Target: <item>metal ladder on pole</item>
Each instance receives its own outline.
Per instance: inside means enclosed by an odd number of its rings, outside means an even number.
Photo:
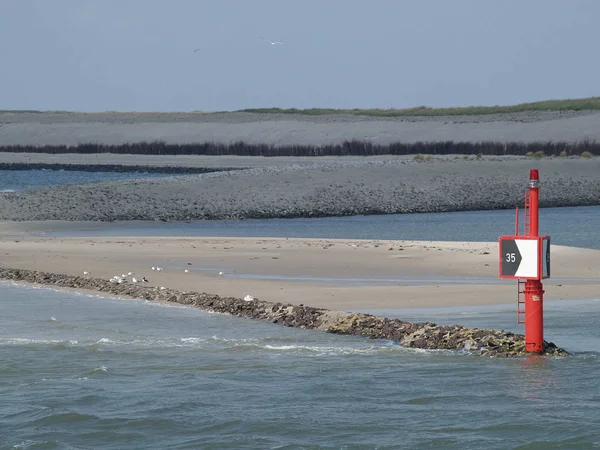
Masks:
[[[531,220],[530,201],[530,197],[529,192],[526,192],[525,196],[524,211],[524,230],[523,234],[527,237],[530,233],[531,229]]]
[[[524,288],[526,282],[522,280],[518,280],[518,291],[517,324],[525,324],[525,305]]]

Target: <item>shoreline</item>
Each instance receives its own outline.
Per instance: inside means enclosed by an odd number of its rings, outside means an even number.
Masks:
[[[364,239],[185,237],[49,237],[34,235],[4,235],[0,232],[0,267],[60,273],[69,276],[81,276],[84,271],[95,277],[106,280],[132,272],[137,279],[147,278],[150,286],[189,291],[201,290],[220,296],[241,298],[248,294],[271,302],[285,302],[337,310],[417,308],[503,304],[516,303],[515,284],[498,278],[498,242],[420,241],[401,241]],[[553,268],[552,277],[544,281],[547,300],[595,298],[600,290],[600,250],[552,245]],[[160,267],[162,271],[154,271],[151,267]]]
[[[433,323],[413,323],[361,313],[351,313],[307,306],[262,301],[258,299],[222,297],[205,293],[152,288],[135,285],[125,285],[113,284],[101,279],[74,277],[42,272],[14,269],[0,268],[0,280],[22,282],[38,285],[105,293],[150,301],[172,302],[213,312],[266,321],[283,326],[300,328],[342,335],[356,335],[374,339],[393,340],[403,347],[436,350],[451,350],[462,351],[472,355],[486,357],[520,357],[526,355],[524,335],[496,330],[477,328],[468,328],[458,325],[439,326]],[[558,347],[553,343],[544,341],[544,356],[568,356],[568,352]]]

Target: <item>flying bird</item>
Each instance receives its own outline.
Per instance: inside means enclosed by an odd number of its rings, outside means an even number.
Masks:
[[[279,45],[283,45],[283,42],[277,41],[271,41],[261,36],[261,39],[273,46]]]

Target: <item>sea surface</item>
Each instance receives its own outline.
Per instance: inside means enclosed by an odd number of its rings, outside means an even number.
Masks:
[[[545,301],[545,338],[573,353],[568,357],[479,358],[464,351],[433,351],[406,349],[393,342],[303,330],[207,312],[184,306],[75,293],[0,282],[0,449],[526,449],[600,449],[600,297],[574,301]],[[115,224],[103,228],[86,227],[61,233],[94,235],[123,234],[321,237],[444,240],[496,240],[500,234],[514,234],[514,211],[483,211],[470,213],[423,214],[316,219],[199,222],[175,224]],[[524,331],[516,322],[515,305],[393,310],[360,310],[405,320]],[[541,230],[551,235],[554,243],[600,248],[600,207],[542,209]]]
[[[411,350],[390,342],[283,327],[269,323],[209,313],[188,307],[62,292],[0,282],[0,449],[429,449],[587,449],[600,447],[600,337],[597,324],[600,311],[600,299],[566,302],[546,302],[546,337],[574,353],[567,358],[481,358],[464,352]],[[432,311],[402,310],[370,311],[410,319],[521,331],[515,320],[514,305],[491,307],[446,308]]]

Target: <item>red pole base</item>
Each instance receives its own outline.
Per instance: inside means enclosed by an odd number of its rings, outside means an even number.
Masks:
[[[525,286],[524,292],[525,300],[525,337],[526,351],[533,353],[542,353],[544,340],[543,333],[543,296],[544,292],[542,283],[537,280],[527,280]]]

